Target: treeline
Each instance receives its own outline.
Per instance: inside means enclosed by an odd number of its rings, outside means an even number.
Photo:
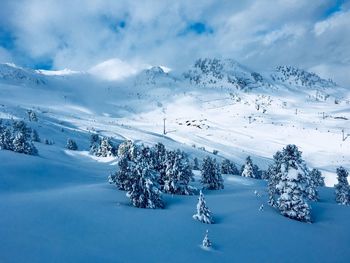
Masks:
[[[37,155],[39,150],[34,146],[33,142],[40,142],[39,136],[36,130],[30,128],[24,121],[20,120],[21,121],[13,120],[4,120],[0,119],[0,150],[8,150],[20,153],[31,155]]]
[[[158,143],[152,147],[141,145],[137,145],[130,141],[126,141],[118,146],[118,171],[109,176],[109,182],[116,185],[118,189],[126,191],[126,195],[130,198],[132,204],[137,207],[144,208],[163,208],[165,205],[160,194],[164,193],[180,195],[190,195],[197,194],[198,190],[190,184],[194,180],[192,171],[193,167],[186,153],[180,150],[167,150],[162,143]],[[203,160],[203,164],[201,170],[201,181],[203,188],[211,190],[224,188],[223,180],[219,166],[214,159],[208,157]]]

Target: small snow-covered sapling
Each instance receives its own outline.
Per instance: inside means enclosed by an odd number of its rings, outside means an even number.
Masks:
[[[200,194],[198,199],[197,208],[197,213],[193,215],[193,218],[201,222],[209,224],[215,223],[212,217],[211,212],[207,206],[202,191],[200,191]]]
[[[211,241],[209,239],[208,234],[208,230],[206,230],[206,233],[204,238],[202,242],[202,246],[205,248],[210,248],[212,245]]]
[[[259,211],[264,211],[264,205],[262,204],[259,209]]]

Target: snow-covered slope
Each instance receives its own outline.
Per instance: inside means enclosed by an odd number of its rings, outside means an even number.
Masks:
[[[147,144],[163,143],[170,149],[182,148],[193,157],[202,158],[217,149],[217,159],[229,158],[239,164],[249,155],[264,170],[270,162],[273,154],[289,143],[298,145],[308,166],[320,169],[326,177],[326,184],[331,187],[336,182],[335,169],[341,165],[350,169],[350,136],[343,140],[350,131],[350,91],[309,73],[294,73],[287,77],[281,70],[258,74],[232,60],[200,59],[190,68],[166,72],[160,67],[154,67],[122,81],[103,81],[87,73],[63,74],[47,74],[6,64],[0,65],[0,118],[25,120],[39,132],[40,137],[55,141],[54,145],[36,144],[40,156],[33,157],[0,150],[0,210],[5,216],[0,216],[0,261],[15,262],[77,262],[89,260],[93,262],[236,262],[346,262],[350,255],[348,248],[349,209],[334,204],[332,188],[321,188],[321,202],[312,205],[313,225],[288,220],[266,205],[263,212],[258,211],[260,204],[266,204],[265,182],[237,177],[226,177],[225,191],[206,192],[208,205],[214,213],[217,224],[209,227],[193,221],[191,217],[195,210],[196,197],[165,196],[167,209],[159,211],[131,208],[124,193],[107,184],[107,176],[116,169],[114,159],[94,158],[88,154],[89,136],[92,131],[111,137],[117,142],[128,139]],[[199,246],[207,228],[214,245],[213,251],[203,251]],[[79,151],[68,151],[64,148],[68,138],[72,138],[78,143]],[[37,113],[38,122],[28,122],[28,109]],[[254,189],[263,194],[259,198],[254,195]],[[309,249],[311,242],[319,251]],[[166,134],[162,133],[165,118]]]
[[[253,89],[259,87],[270,86],[258,72],[254,72],[243,66],[234,60],[230,59],[226,59],[222,60],[218,59],[212,59],[206,58],[204,59],[198,59],[195,63],[193,67],[183,74],[185,78],[189,80],[193,84],[200,86],[220,88],[228,88],[242,90],[248,90]]]
[[[271,74],[272,79],[283,83],[287,83],[290,85],[294,85],[299,87],[314,88],[335,88],[337,84],[330,80],[326,80],[321,78],[314,73],[307,72],[307,71],[290,66],[279,66],[275,68],[275,72]]]
[[[13,64],[7,63],[3,64],[0,64],[0,80],[2,80],[2,82],[7,82],[19,84],[25,84],[32,85],[30,84],[38,85],[42,85],[46,83],[45,77],[37,73],[36,71],[19,67]]]
[[[23,112],[18,116],[18,109],[33,109],[39,112],[44,112],[43,117],[53,118],[55,122],[67,121],[82,130],[95,129],[118,137],[139,140],[146,134],[156,135],[147,142],[153,143],[163,136],[163,118],[166,118],[166,137],[175,141],[179,146],[194,147],[196,152],[204,152],[198,148],[211,152],[215,149],[219,151],[218,158],[225,157],[230,158],[241,164],[247,155],[251,155],[264,169],[274,153],[288,143],[294,143],[300,147],[311,166],[319,168],[325,173],[328,186],[335,182],[334,170],[339,165],[349,166],[350,152],[349,140],[342,141],[342,129],[349,133],[349,110],[350,100],[349,91],[337,86],[333,82],[323,80],[316,75],[281,67],[277,72],[302,72],[288,75],[302,75],[297,79],[307,79],[308,87],[279,79],[274,81],[267,75],[253,72],[233,60],[203,59],[196,61],[192,69],[165,73],[161,67],[154,67],[144,71],[133,77],[119,82],[101,81],[86,73],[79,73],[62,76],[48,76],[38,72],[7,65],[1,65],[0,75],[5,76],[0,81],[1,102],[3,115],[14,117],[25,117]],[[237,81],[229,82],[228,78],[245,79],[247,86],[239,86]],[[198,76],[198,82],[189,83],[188,72]],[[38,85],[38,81],[46,84]]]

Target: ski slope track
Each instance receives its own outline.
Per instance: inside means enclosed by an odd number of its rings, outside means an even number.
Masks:
[[[41,138],[53,141],[53,146],[35,142],[39,156],[30,156],[0,149],[0,262],[255,262],[350,262],[350,208],[335,204],[333,185],[337,182],[335,171],[340,165],[350,170],[350,117],[350,88],[338,86],[334,81],[322,79],[315,74],[289,66],[283,66],[264,72],[255,72],[231,59],[200,59],[186,69],[167,71],[158,66],[142,71],[131,77],[116,81],[105,81],[89,73],[66,70],[52,72],[26,69],[10,64],[0,64],[0,119],[24,119],[29,126],[37,130]],[[220,191],[204,191],[207,203],[214,215],[215,225],[206,225],[192,219],[198,196],[181,196],[163,195],[167,207],[163,210],[139,209],[131,206],[123,191],[119,191],[107,182],[108,175],[116,170],[116,158],[100,158],[89,155],[89,138],[92,131],[111,138],[116,144],[128,139],[150,146],[160,141],[169,149],[183,149],[192,158],[202,159],[209,154],[220,161],[227,158],[242,166],[248,154],[260,168],[266,169],[271,162],[273,154],[288,144],[297,144],[308,166],[319,169],[325,177],[327,187],[320,188],[320,201],[312,204],[312,223],[303,223],[286,218],[267,205],[266,181],[224,174],[225,189]],[[207,229],[213,246],[210,250],[201,249],[201,243]],[[65,147],[68,137],[78,143],[78,151],[68,151]],[[35,111],[38,122],[29,122],[27,110]],[[195,171],[197,185],[200,171]],[[264,211],[258,211],[263,203]],[[254,195],[257,190],[261,196]]]

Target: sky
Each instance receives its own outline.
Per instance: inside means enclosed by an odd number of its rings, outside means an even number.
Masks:
[[[192,0],[164,1],[82,0],[0,0],[0,62],[11,62],[24,67],[48,69],[65,69],[99,72],[109,70],[107,76],[115,74],[123,76],[129,73],[134,73],[150,65],[161,65],[176,69],[189,66],[198,58],[205,57],[232,58],[256,71],[266,71],[278,65],[291,65],[315,72],[326,78],[330,77],[340,84],[350,86],[350,0],[248,0],[242,1]]]

